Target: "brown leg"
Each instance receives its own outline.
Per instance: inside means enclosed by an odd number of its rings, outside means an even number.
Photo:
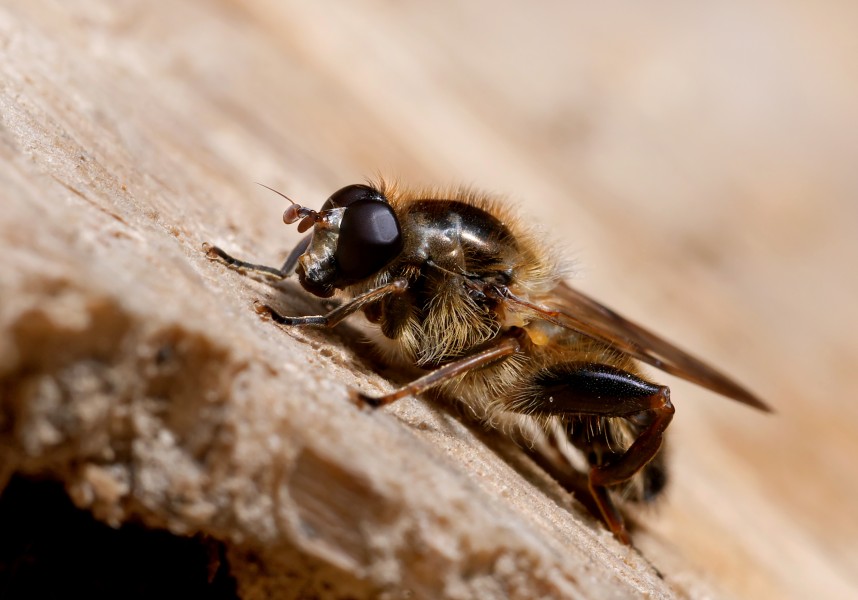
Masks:
[[[278,324],[289,326],[317,326],[330,328],[335,326],[348,316],[390,294],[401,294],[409,287],[406,279],[395,279],[389,283],[368,291],[346,302],[325,315],[291,317],[282,315],[269,306],[260,303],[256,303],[256,309],[259,313],[268,315]]]
[[[560,448],[559,437],[552,432],[548,434],[545,444],[532,445],[525,442],[521,443],[523,449],[537,465],[557,481],[561,486],[583,505],[594,518],[602,518],[602,513],[590,490],[588,476],[573,466]]]
[[[334,327],[346,317],[390,294],[402,293],[408,288],[408,282],[404,279],[396,279],[389,283],[368,291],[361,295],[347,302],[325,315],[294,317],[283,316],[271,307],[260,303],[255,304],[257,312],[268,315],[279,324],[289,326],[310,326]],[[283,279],[292,274],[299,256],[306,250],[311,236],[307,236],[297,245],[280,269],[263,265],[243,261],[233,257],[220,248],[206,243],[202,245],[209,259],[222,261],[231,268],[238,270],[256,272],[275,279]]]
[[[499,338],[489,346],[471,355],[439,368],[395,391],[380,397],[371,397],[358,392],[353,392],[353,400],[360,406],[366,405],[374,408],[388,404],[405,397],[418,394],[470,371],[484,366],[520,351],[521,347],[517,333],[512,332]]]
[[[625,452],[606,463],[593,465],[589,474],[589,489],[607,525],[621,542],[629,544],[630,540],[621,515],[608,494],[607,488],[628,480],[654,458],[662,443],[663,435],[674,414],[674,409],[670,401],[668,388],[650,383],[633,374],[612,366],[592,363],[568,363],[549,367],[536,375],[526,401],[521,403],[529,414],[577,417],[612,417],[629,418],[646,416],[638,437]],[[590,439],[585,431],[573,440],[577,446],[586,452],[588,445],[592,447],[603,442]]]

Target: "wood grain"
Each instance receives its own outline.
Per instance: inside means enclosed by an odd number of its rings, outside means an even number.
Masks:
[[[397,597],[408,586],[416,597],[631,597],[849,598],[858,593],[856,366],[858,258],[858,84],[853,31],[858,9],[846,3],[723,2],[707,7],[675,2],[600,5],[554,2],[514,11],[483,0],[447,6],[410,3],[187,2],[165,8],[142,2],[58,4],[9,0],[0,9],[0,228],[4,260],[0,268],[0,378],[20,395],[24,357],[49,381],[80,381],[57,368],[105,351],[120,357],[87,377],[143,380],[130,351],[98,340],[121,336],[127,343],[156,345],[168,337],[203,369],[234,369],[209,386],[239,440],[214,446],[229,460],[228,476],[190,467],[186,489],[214,493],[170,514],[171,502],[112,487],[114,464],[84,444],[59,452],[44,434],[3,439],[8,452],[0,472],[53,473],[65,481],[76,501],[111,523],[133,518],[178,532],[202,531],[231,543],[245,598],[288,588],[287,582],[337,580],[352,595]],[[580,288],[735,374],[776,408],[773,417],[754,412],[667,377],[678,412],[671,428],[672,476],[668,498],[635,535],[641,553],[622,549],[515,449],[483,437],[426,400],[408,400],[373,416],[346,409],[345,385],[381,390],[388,385],[365,360],[355,332],[290,336],[255,317],[252,299],[267,296],[296,311],[315,308],[289,285],[285,297],[205,261],[199,244],[211,240],[245,257],[276,264],[298,237],[281,223],[282,201],[252,183],[260,180],[313,207],[334,190],[378,172],[420,185],[470,184],[506,196],[546,231],[546,239],[572,260],[572,278]],[[260,477],[279,464],[289,465],[291,504],[243,514],[242,476]],[[270,568],[297,554],[316,578],[252,584],[241,557],[254,552]],[[32,410],[61,437],[75,435],[49,416],[69,406],[46,403]],[[192,412],[175,415],[175,431],[204,436]],[[138,466],[170,468],[168,459],[155,452],[125,458]],[[60,346],[34,345],[44,330],[72,343],[67,357]],[[140,436],[159,437],[145,405],[139,404]],[[170,393],[194,399],[179,376]],[[363,499],[382,513],[351,512]],[[207,447],[203,438],[180,447],[188,452]],[[33,313],[52,327],[32,328]],[[22,409],[4,396],[7,414]],[[314,539],[294,523],[322,532]]]

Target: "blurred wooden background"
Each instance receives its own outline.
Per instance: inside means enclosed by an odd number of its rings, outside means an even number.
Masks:
[[[54,38],[56,63],[91,64],[68,85],[75,90],[103,76],[114,88],[91,87],[89,97],[69,96],[68,103],[88,110],[93,127],[109,125],[112,137],[128,148],[138,172],[169,181],[174,198],[202,183],[211,211],[186,210],[166,202],[151,220],[180,230],[227,222],[235,246],[260,257],[280,256],[297,236],[280,223],[281,204],[251,183],[260,180],[313,207],[338,187],[381,172],[413,184],[470,184],[511,198],[566,247],[580,288],[717,364],[763,396],[778,412],[764,416],[668,377],[678,412],[671,430],[673,476],[667,502],[653,515],[639,539],[643,553],[678,580],[705,581],[721,594],[747,598],[846,598],[858,593],[858,402],[858,318],[858,168],[858,4],[841,2],[621,3],[545,2],[523,9],[483,0],[459,4],[294,2],[250,0],[164,4],[81,2],[78,7],[47,11],[37,3],[7,0],[0,11],[5,47],[14,47],[28,27]],[[111,105],[111,97],[137,89],[135,105]],[[160,135],[173,141],[156,156],[144,150]],[[223,201],[225,190],[248,197],[245,205]],[[167,110],[148,111],[154,101]]]

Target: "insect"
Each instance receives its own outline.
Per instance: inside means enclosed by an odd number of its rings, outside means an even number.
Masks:
[[[541,431],[556,441],[563,438],[586,459],[586,491],[589,501],[618,540],[629,545],[630,537],[616,501],[619,497],[648,502],[660,493],[667,482],[661,441],[674,413],[668,387],[649,381],[638,364],[643,362],[763,411],[770,409],[753,394],[713,368],[574,289],[563,280],[563,269],[534,233],[501,202],[464,189],[445,194],[430,190],[409,190],[384,182],[346,186],[330,196],[318,212],[291,202],[282,218],[308,234],[295,248],[280,269],[238,260],[217,247],[206,245],[207,255],[239,270],[254,271],[279,280],[296,274],[303,289],[323,299],[339,293],[344,302],[326,315],[285,317],[266,305],[260,309],[284,326],[334,327],[352,313],[361,312],[377,327],[379,345],[391,359],[421,368],[425,373],[409,384],[378,398],[354,392],[356,403],[375,408],[433,388],[461,402],[483,421],[498,426]]]

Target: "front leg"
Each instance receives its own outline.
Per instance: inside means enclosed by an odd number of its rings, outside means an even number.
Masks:
[[[236,270],[255,272],[276,280],[281,280],[290,276],[295,270],[299,258],[307,249],[312,237],[308,235],[300,241],[290,253],[283,265],[279,268],[253,263],[235,258],[219,247],[207,243],[203,243],[203,249],[210,260],[219,261]]]
[[[627,481],[647,465],[655,456],[661,446],[664,433],[674,414],[674,408],[669,399],[669,389],[646,381],[636,375],[610,365],[580,362],[553,365],[540,371],[515,401],[514,410],[537,416],[560,416],[569,419],[583,418],[582,423],[589,417],[602,418],[620,417],[633,421],[638,434],[633,443],[622,453],[603,464],[594,464],[590,470],[588,480],[589,490],[605,522],[620,541],[629,545],[630,540],[621,515],[608,493],[607,488]],[[573,430],[573,443],[586,453],[594,452],[603,442],[584,431],[577,436]]]
[[[403,278],[398,278],[388,283],[368,291],[346,302],[325,315],[291,317],[282,315],[268,305],[257,303],[256,307],[258,312],[269,315],[277,324],[289,326],[316,326],[330,328],[335,326],[348,316],[369,305],[374,303],[391,294],[402,294],[408,287],[408,281]]]
[[[258,313],[267,315],[278,324],[289,326],[317,326],[331,328],[335,326],[348,316],[390,294],[402,294],[408,287],[408,281],[403,278],[397,278],[390,282],[368,291],[343,304],[325,315],[301,316],[296,317],[284,316],[269,306],[258,302],[254,304]],[[310,236],[307,236],[297,245],[280,269],[241,260],[230,255],[220,248],[206,243],[203,247],[209,259],[219,261],[236,270],[254,272],[279,280],[288,277],[294,270],[300,256],[306,249],[310,241]]]

